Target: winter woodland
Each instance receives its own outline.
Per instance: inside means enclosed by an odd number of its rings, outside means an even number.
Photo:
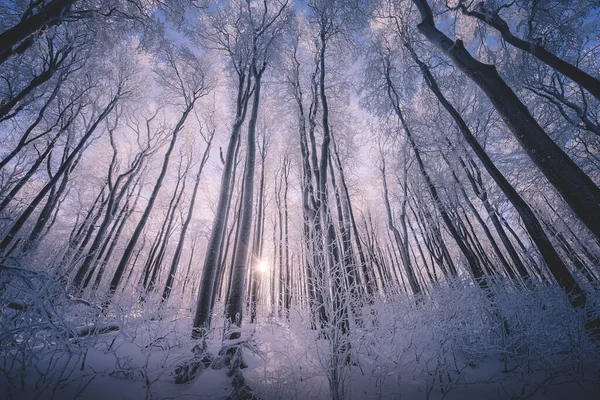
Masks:
[[[530,399],[600,399],[600,2],[593,0],[0,0],[0,399]]]

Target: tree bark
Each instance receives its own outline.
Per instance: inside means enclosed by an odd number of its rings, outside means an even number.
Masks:
[[[247,268],[248,268],[248,255],[250,248],[250,234],[252,223],[254,187],[254,179],[256,148],[256,126],[259,110],[262,74],[263,70],[258,71],[254,65],[252,73],[254,80],[252,112],[248,124],[247,143],[246,164],[243,184],[242,207],[240,218],[240,233],[237,244],[236,250],[233,256],[232,275],[230,287],[227,299],[225,317],[236,327],[241,328],[243,313],[244,291]],[[234,331],[229,339],[236,339],[240,337],[240,331]]]
[[[228,145],[222,178],[216,214],[213,223],[210,237],[207,248],[198,293],[196,310],[193,322],[192,337],[198,339],[202,337],[210,325],[215,283],[219,267],[220,251],[226,226],[225,222],[229,210],[233,167],[240,130],[245,119],[251,83],[250,77],[244,71],[239,75],[237,100],[236,105],[236,115]]]
[[[461,40],[453,41],[436,28],[432,11],[426,0],[412,0],[419,11],[422,19],[417,28],[428,40],[446,54],[455,65],[483,90],[510,130],[534,163],[557,190],[584,224],[600,239],[600,190],[593,182],[552,140],[540,126],[525,106],[501,77],[494,66],[479,62],[466,50]]]
[[[425,81],[435,95],[457,124],[464,138],[478,157],[490,175],[512,204],[524,223],[525,227],[541,254],[554,277],[570,298],[571,304],[576,308],[584,306],[586,302],[585,293],[562,260],[554,248],[543,229],[539,221],[529,206],[497,168],[471,132],[466,123],[455,109],[443,95],[428,67],[417,58],[415,53],[411,51],[413,58],[418,64],[424,76]]]
[[[600,100],[600,80],[594,77],[577,67],[567,62],[549,51],[542,45],[521,39],[515,36],[512,32],[507,22],[501,18],[497,11],[486,8],[483,2],[479,2],[472,11],[467,9],[462,0],[458,6],[463,14],[473,17],[497,30],[505,41],[515,47],[527,53],[532,55],[550,67],[564,75],[584,88],[592,94],[596,99]]]
[[[126,247],[114,274],[109,287],[109,295],[105,306],[113,297],[121,281],[124,272],[134,251],[136,245],[147,222],[161,187],[167,171],[171,154],[175,145],[179,134],[189,114],[192,110],[198,97],[192,99],[186,106],[180,118],[171,134],[171,139],[167,150],[164,157],[160,173],[157,179],[145,209]]]
[[[188,211],[182,227],[174,254],[170,266],[169,272],[162,295],[161,304],[166,302],[169,299],[177,269],[181,256],[188,227],[193,215],[199,185],[202,172],[209,156],[212,143],[212,135],[211,135],[204,153],[197,173]]]
[[[34,37],[45,28],[61,23],[63,16],[77,0],[52,0],[47,4],[36,14],[30,14],[25,16],[15,25],[0,34],[0,65],[10,58],[22,53],[33,44]]]

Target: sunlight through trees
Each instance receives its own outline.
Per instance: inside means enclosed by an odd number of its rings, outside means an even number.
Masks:
[[[492,394],[501,398],[597,398],[600,394],[600,8],[597,1],[559,0],[159,0],[2,0],[0,10],[0,398],[92,398],[94,392],[106,397],[169,398],[182,396],[237,399],[302,398],[481,398]]]

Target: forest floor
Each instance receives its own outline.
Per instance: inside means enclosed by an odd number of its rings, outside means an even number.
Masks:
[[[190,350],[195,344],[187,338],[190,329],[178,330],[189,326],[189,318],[170,322],[149,321],[133,330],[109,333],[93,339],[84,355],[52,355],[51,345],[46,349],[48,353],[44,356],[40,348],[40,358],[48,358],[45,366],[54,363],[45,380],[39,380],[39,372],[27,371],[23,378],[25,391],[20,389],[20,382],[0,381],[0,396],[7,399],[173,399],[226,399],[232,391],[232,378],[228,377],[225,369],[203,369],[195,380],[187,384],[175,384],[174,378],[176,366],[190,359]],[[533,370],[526,376],[519,370],[506,372],[504,362],[498,357],[487,357],[475,365],[463,366],[453,379],[448,375],[441,377],[441,363],[414,353],[405,357],[402,362],[390,362],[390,354],[397,356],[397,349],[389,349],[388,358],[374,352],[357,355],[354,363],[342,366],[347,399],[451,399],[484,398],[488,399],[527,398],[538,399],[597,398],[598,388],[597,377]],[[283,321],[273,320],[244,328],[244,336],[253,346],[244,348],[244,377],[258,399],[330,399],[328,379],[329,358],[327,341],[317,340],[314,331],[295,332]],[[208,342],[208,350],[215,354],[219,351],[220,341],[214,338]],[[582,366],[581,369],[594,370],[594,365]]]
[[[242,333],[244,367],[242,371],[246,383],[257,399],[328,399],[332,397],[329,384],[334,369],[339,379],[338,391],[343,399],[527,399],[600,399],[600,350],[587,339],[576,320],[570,320],[569,307],[551,292],[529,293],[527,302],[512,292],[514,304],[503,311],[512,329],[508,336],[495,326],[488,310],[473,305],[485,302],[476,290],[440,290],[431,301],[416,304],[407,297],[377,302],[365,308],[361,324],[354,326],[346,340],[347,357],[335,364],[330,340],[321,339],[298,312],[292,309],[289,319],[263,314],[257,324],[245,323]],[[190,338],[192,312],[171,309],[160,315],[150,309],[112,314],[112,323],[120,327],[117,331],[60,340],[60,335],[50,339],[39,331],[8,346],[5,342],[0,353],[0,399],[219,399],[232,398],[233,379],[227,375],[227,368],[204,367],[189,383],[175,384],[176,368],[194,360],[193,348],[199,343]],[[208,336],[207,351],[216,357],[221,347],[222,329],[215,329]],[[548,314],[524,320],[541,301]],[[495,296],[499,304],[507,304],[505,299]],[[222,321],[215,321],[214,326],[223,326]]]

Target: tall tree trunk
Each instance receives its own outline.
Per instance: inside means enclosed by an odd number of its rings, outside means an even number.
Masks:
[[[50,133],[59,123],[64,113],[69,107],[65,107],[63,111],[58,117],[55,124],[53,124],[50,128],[39,134],[36,134],[32,139],[30,136],[33,131],[43,120],[47,110],[58,94],[62,84],[65,80],[64,74],[61,74],[54,87],[54,88],[38,112],[36,119],[29,126],[22,135],[14,149],[3,158],[0,162],[0,171],[26,146],[30,143]],[[53,143],[63,131],[64,132],[74,119],[74,115],[78,113],[73,113],[72,117],[67,119],[66,123],[62,125],[59,131],[49,143]]]
[[[478,221],[486,236],[498,260],[502,265],[508,277],[515,280],[517,277],[512,268],[504,256],[490,230],[488,226],[483,219],[471,201],[462,183],[453,169],[451,164],[447,157],[443,156],[446,162],[451,169],[451,173],[455,181],[458,186],[459,190],[472,213]]]
[[[567,294],[573,307],[578,308],[583,307],[587,301],[585,293],[562,260],[554,248],[543,229],[539,221],[529,206],[495,166],[471,132],[466,123],[455,109],[442,94],[428,67],[418,60],[414,52],[413,57],[420,67],[427,83],[445,109],[449,112],[458,126],[466,141],[477,155],[487,171],[515,208],[524,223],[525,227],[541,254],[555,279]],[[591,324],[600,327],[600,317]]]
[[[261,280],[261,276],[260,263],[264,262],[262,259],[262,246],[264,226],[264,173],[266,152],[264,136],[261,154],[261,171],[257,204],[257,217],[253,241],[250,265],[251,270],[250,297],[250,323],[256,322],[258,296]],[[271,270],[275,267],[271,265]]]
[[[23,254],[29,251],[36,246],[56,207],[59,202],[59,200],[65,191],[69,180],[69,175],[75,168],[81,158],[81,152],[78,157],[74,160],[72,164],[68,169],[64,171],[60,184],[57,183],[50,191],[45,204],[40,213],[33,228],[28,237],[25,241],[21,251]],[[67,154],[66,151],[63,157],[63,163],[66,158]],[[49,168],[49,174],[51,173]]]
[[[40,166],[46,158],[53,150],[59,135],[56,135],[50,142],[42,153],[38,155],[34,163],[31,165],[26,174],[19,179],[18,182],[13,185],[10,190],[2,199],[0,203],[0,213],[5,209],[20,191],[27,183],[31,177],[35,174]]]
[[[111,174],[112,174],[116,162],[117,152],[115,146],[108,177],[109,187],[108,198],[105,215],[92,244],[88,250],[83,262],[73,280],[71,285],[73,291],[77,293],[83,289],[82,284],[91,267],[99,256],[98,251],[105,239],[108,229],[117,213],[121,201],[135,177],[135,173],[140,167],[144,157],[137,157],[132,165],[123,173],[119,175],[113,183]],[[114,144],[111,131],[111,144]],[[121,188],[121,183],[125,181]]]
[[[453,41],[436,28],[432,11],[426,0],[412,0],[422,16],[422,22],[418,24],[418,30],[432,43],[445,53],[456,66],[483,90],[510,130],[534,163],[557,190],[584,224],[600,239],[600,190],[593,182],[552,140],[540,126],[525,106],[501,77],[494,66],[479,62],[466,50],[461,40]]]
[[[600,80],[594,77],[577,67],[567,62],[549,51],[543,46],[533,41],[528,41],[520,39],[513,34],[508,24],[499,14],[497,10],[492,10],[486,7],[484,2],[478,2],[473,10],[469,10],[461,0],[458,6],[461,10],[463,14],[473,17],[497,30],[505,41],[515,47],[527,53],[532,55],[555,70],[566,76],[590,92],[596,99],[600,100]]]
[[[50,80],[59,69],[65,61],[67,57],[72,51],[72,47],[68,46],[49,54],[44,61],[44,69],[38,74],[34,76],[28,84],[17,93],[10,98],[5,99],[0,105],[0,122],[8,120],[16,116],[25,106],[28,102],[26,100],[31,93],[36,89]],[[61,74],[58,80],[63,80],[66,74]]]
[[[388,186],[387,184],[385,158],[382,154],[380,168],[383,182],[384,202],[387,215],[387,223],[389,230],[393,233],[396,245],[399,251],[407,278],[413,294],[416,296],[422,291],[417,281],[411,262],[407,244],[408,238],[407,236],[401,237],[400,233],[395,225],[391,207],[389,200]]]
[[[459,161],[476,195],[481,201],[496,231],[508,253],[520,277],[526,282],[530,278],[529,273],[520,258],[516,250],[507,235],[498,217],[496,209],[491,205],[488,199],[488,194],[482,180],[479,168],[472,159],[469,158],[469,165],[473,168],[474,172],[469,169],[462,157],[459,157]]]
[[[180,259],[188,227],[193,215],[193,211],[195,207],[196,198],[202,172],[209,156],[212,143],[212,134],[209,141],[207,141],[207,146],[202,157],[198,171],[196,175],[194,186],[187,214],[182,226],[182,227],[174,254],[170,266],[169,272],[162,295],[161,303],[165,303],[169,298]]]
[[[318,271],[322,263],[319,259],[321,252],[316,238],[321,236],[320,232],[319,217],[317,213],[318,201],[313,184],[313,178],[318,184],[318,164],[316,154],[316,147],[314,135],[315,120],[319,105],[317,74],[319,68],[311,75],[311,103],[308,114],[305,116],[302,87],[300,81],[300,64],[297,58],[297,46],[295,46],[292,60],[294,68],[291,79],[293,94],[297,104],[299,137],[302,160],[302,182],[303,230],[304,243],[303,250],[304,256],[309,309],[311,310],[311,328],[316,328],[316,319],[322,327],[327,319],[324,305],[323,292],[317,288],[317,281],[323,274]],[[306,123],[307,117],[309,126],[307,130]]]
[[[0,254],[5,251],[25,224],[36,208],[58,181],[63,174],[72,164],[76,157],[81,156],[79,154],[87,143],[88,140],[95,131],[98,126],[110,113],[114,108],[122,94],[122,87],[120,86],[118,91],[86,131],[83,136],[67,158],[58,169],[55,174],[38,193],[23,212],[19,218],[12,225],[7,234],[0,243]]]
[[[342,190],[342,196],[347,209],[347,214],[358,253],[360,262],[360,269],[362,273],[363,284],[363,288],[367,295],[370,301],[374,291],[373,286],[365,257],[361,240],[358,230],[350,197],[347,183],[346,182],[344,170],[342,165],[337,144],[334,139],[334,149],[336,162],[340,175]]]
[[[101,260],[105,256],[107,251],[110,249],[111,245],[115,240],[115,236],[121,233],[120,232],[119,228],[123,225],[127,215],[129,207],[129,199],[127,199],[126,204],[122,207],[112,225],[98,253],[97,260]],[[97,269],[99,274],[102,268],[97,268],[98,264],[102,264],[97,262],[91,269],[87,275],[82,285],[82,289],[84,290],[88,287],[92,280],[93,276]]]
[[[60,24],[65,14],[77,0],[52,0],[42,7],[37,14],[33,14],[31,10],[21,18],[19,22],[10,28],[0,34],[0,65],[10,58],[23,53],[28,48],[32,45],[36,36],[44,30],[51,26]]]
[[[450,217],[445,206],[439,196],[436,188],[426,170],[418,148],[414,140],[412,132],[407,123],[400,108],[398,95],[391,80],[389,60],[384,60],[385,77],[387,82],[387,92],[395,112],[406,134],[407,140],[415,155],[418,167],[434,203],[440,214],[449,232],[465,257],[469,266],[471,275],[480,286],[486,287],[483,270],[481,265],[477,257],[466,244],[461,237]]]
[[[252,110],[248,125],[247,143],[246,164],[243,184],[242,207],[240,218],[240,233],[236,249],[233,256],[231,284],[228,295],[225,313],[225,317],[233,324],[239,328],[241,327],[243,315],[245,281],[248,265],[248,255],[250,248],[250,235],[252,223],[254,187],[254,179],[256,148],[256,125],[258,117],[260,99],[262,74],[263,70],[258,71],[254,65],[252,73],[254,81]],[[240,331],[234,331],[229,339],[236,339],[240,337]]]
[[[87,211],[81,223],[79,223],[79,214],[77,217],[72,230],[69,236],[68,245],[66,250],[59,264],[59,265],[66,266],[72,258],[72,254],[79,245],[83,237],[85,231],[91,224],[97,213],[97,209],[105,204],[105,190],[107,187],[107,183],[104,183],[103,186]]]
[[[289,312],[291,304],[291,271],[289,249],[289,228],[288,223],[289,219],[288,206],[289,173],[289,162],[286,154],[284,161],[284,170],[283,174],[284,178],[284,193],[283,197],[284,209],[284,232],[285,270],[284,289],[285,293],[284,298],[284,303],[285,317],[289,319]]]
[[[171,139],[167,150],[164,157],[160,173],[157,179],[145,209],[126,247],[114,274],[109,287],[109,296],[107,301],[110,301],[116,292],[126,268],[134,251],[136,245],[147,222],[161,187],[167,171],[171,154],[175,145],[179,134],[189,114],[193,108],[197,98],[193,98],[186,106],[180,118],[171,134]]]
[[[327,189],[328,181],[327,177],[331,136],[330,131],[328,102],[325,90],[325,60],[327,39],[326,34],[321,26],[320,43],[321,46],[319,60],[320,65],[319,72],[319,94],[322,110],[322,121],[323,137],[321,145],[318,192],[321,218],[325,229],[325,248],[327,256],[327,262],[332,279],[333,304],[334,327],[343,335],[347,334],[349,329],[348,312],[343,291],[343,276],[341,272],[340,257],[335,230],[331,218],[331,213],[329,207]]]
[[[115,234],[101,262],[93,285],[92,290],[96,291],[99,286],[107,266],[113,253],[115,248],[118,243],[125,225],[130,217],[136,209],[137,204],[140,198],[140,194],[143,187],[143,183],[139,183],[139,187],[132,205],[129,206],[130,199],[128,197],[125,207],[126,213],[122,218]],[[87,286],[84,282],[84,288]],[[133,264],[135,265],[135,260]]]
[[[177,179],[182,181],[181,188],[177,195],[177,186],[167,212],[163,228],[162,240],[159,244],[158,250],[151,266],[152,274],[145,287],[146,292],[150,293],[154,291],[155,286],[158,275],[163,263],[167,247],[173,232],[173,225],[176,219],[176,211],[178,210],[187,182],[187,174],[189,171],[189,163],[182,175],[181,173]]]
[[[205,258],[198,292],[196,309],[193,322],[192,337],[198,339],[202,337],[210,325],[215,283],[219,268],[220,252],[226,227],[225,222],[229,210],[233,168],[240,130],[245,118],[248,102],[248,96],[250,91],[251,81],[245,70],[239,76],[236,109],[236,118],[234,122],[226,154],[216,214],[214,218]]]

